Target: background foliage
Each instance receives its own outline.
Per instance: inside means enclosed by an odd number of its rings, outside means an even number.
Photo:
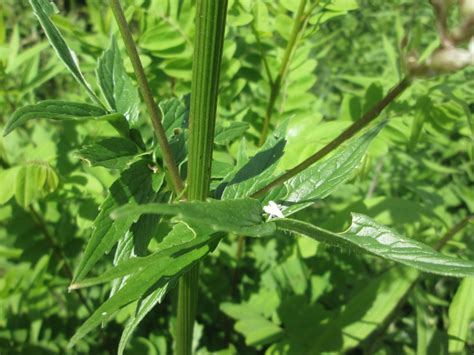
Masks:
[[[383,354],[473,352],[473,304],[468,301],[474,290],[473,281],[436,277],[335,248],[325,247],[313,240],[301,238],[248,239],[239,259],[237,236],[225,239],[203,264],[195,344],[198,353],[237,353],[300,354],[308,350]],[[115,130],[103,122],[64,122],[37,120],[0,139],[0,347],[3,353],[113,353],[132,308],[122,309],[106,328],[86,336],[74,349],[66,349],[70,337],[91,312],[108,297],[110,286],[96,286],[68,294],[67,287],[91,232],[91,225],[117,172],[88,164],[77,150],[105,136],[116,136]],[[474,128],[473,113],[474,71],[472,67],[452,75],[418,81],[382,115],[391,119],[375,140],[354,178],[326,199],[316,201],[312,207],[299,213],[305,220],[341,232],[350,223],[350,211],[365,214],[407,236],[432,245],[465,216],[474,213]],[[401,78],[400,42],[409,33],[411,49],[424,58],[438,45],[431,6],[425,1],[334,0],[312,17],[295,52],[272,119],[275,125],[289,118],[286,152],[276,169],[283,170],[301,162],[355,120]],[[228,27],[225,41],[218,113],[218,131],[213,176],[222,179],[242,152],[250,156],[256,151],[270,90],[264,62],[268,62],[268,71],[276,78],[291,30],[291,17],[299,1],[262,1],[236,0],[229,3]],[[2,127],[15,109],[47,98],[84,102],[83,94],[52,51],[27,2],[6,0],[0,6],[0,121]],[[124,2],[155,97],[160,100],[189,94],[191,77],[194,1],[137,0]],[[95,76],[96,60],[110,44],[110,34],[118,31],[105,1],[56,1],[61,12],[53,20],[77,54],[87,79]],[[174,307],[170,297],[148,314],[135,333],[127,351],[151,354],[170,353]],[[445,247],[444,253],[474,260],[473,225],[468,226]],[[142,106],[137,125],[147,140],[153,135]],[[93,268],[97,276],[112,263],[113,252]],[[164,232],[158,230],[149,247],[159,242]],[[125,59],[125,69],[131,73],[131,64]],[[452,333],[468,342],[456,341]]]

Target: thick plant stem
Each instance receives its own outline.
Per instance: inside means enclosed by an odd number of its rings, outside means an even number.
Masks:
[[[300,3],[294,19],[292,30],[284,53],[281,65],[278,75],[274,80],[270,80],[270,95],[259,141],[259,146],[261,146],[265,141],[269,131],[271,118],[276,101],[280,93],[282,83],[285,78],[289,68],[291,58],[295,50],[299,38],[302,31],[305,27],[307,16],[304,11],[308,0],[300,0]]]
[[[273,188],[280,185],[321,159],[359,132],[379,116],[382,111],[411,85],[411,79],[408,77],[404,77],[396,86],[392,88],[386,96],[374,105],[371,109],[334,139],[314,154],[293,168],[290,169],[273,181],[252,195],[252,197],[260,197],[262,196]]]
[[[136,76],[138,85],[151,119],[152,125],[156,135],[168,171],[176,194],[180,194],[184,190],[184,185],[173,157],[171,149],[162,124],[162,116],[161,112],[158,108],[154,99],[140,59],[131,33],[119,0],[110,0],[110,6],[113,12],[130,59]]]
[[[214,131],[215,125],[219,78],[225,28],[225,24],[227,5],[227,0],[198,0],[196,6],[196,35],[194,45],[189,129],[187,193],[188,200],[205,200],[209,192],[210,177],[212,159]],[[192,344],[193,328],[197,307],[199,271],[197,264],[180,279],[178,292],[175,354],[180,355],[188,355],[192,353]]]

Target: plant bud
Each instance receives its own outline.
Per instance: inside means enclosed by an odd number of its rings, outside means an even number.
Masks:
[[[469,18],[473,16],[474,16],[474,0],[462,0],[460,4],[460,8],[461,16],[464,18]]]
[[[437,50],[431,57],[428,63],[429,67],[434,70],[438,72],[454,72],[474,63],[474,55],[470,51],[460,48],[452,47],[448,47]]]

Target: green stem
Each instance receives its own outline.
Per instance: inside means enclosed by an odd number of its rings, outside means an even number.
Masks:
[[[465,228],[472,221],[474,221],[474,214],[472,214],[467,216],[462,220],[445,233],[443,236],[434,246],[435,249],[438,250],[442,249],[454,236]]]
[[[382,99],[374,105],[371,109],[334,139],[314,154],[293,168],[290,169],[273,181],[268,184],[252,195],[252,197],[260,197],[262,196],[273,188],[280,185],[321,159],[359,132],[379,116],[382,111],[411,85],[412,80],[408,77],[405,77]]]
[[[133,67],[137,80],[138,85],[146,106],[149,112],[151,121],[167,168],[176,194],[178,194],[183,190],[184,185],[173,157],[171,149],[162,124],[162,114],[155,102],[136,47],[129,27],[119,0],[110,0],[110,6],[114,15],[123,40]]]
[[[210,175],[212,159],[214,130],[215,125],[219,78],[224,36],[227,5],[227,0],[197,0],[196,11],[196,33],[194,47],[189,128],[187,194],[188,200],[205,200],[209,194]],[[180,279],[178,292],[175,354],[180,355],[188,355],[192,353],[192,342],[194,319],[196,314],[199,276],[198,265],[196,265]]]
[[[280,93],[282,83],[286,76],[290,65],[290,61],[301,33],[305,26],[308,15],[304,11],[308,0],[300,0],[300,3],[294,19],[292,30],[284,54],[279,72],[274,81],[270,81],[270,96],[267,107],[262,130],[259,142],[260,147],[265,141],[269,131],[271,118],[277,99]]]

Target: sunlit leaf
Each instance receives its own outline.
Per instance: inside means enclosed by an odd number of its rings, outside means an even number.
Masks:
[[[279,128],[272,133],[258,151],[246,164],[241,167],[231,176],[227,178],[228,181],[224,182],[225,189],[222,195],[222,199],[235,199],[249,196],[264,186],[274,178],[273,174],[278,164],[278,160],[282,157],[286,143],[285,135],[288,121],[284,121]]]
[[[82,159],[86,161],[92,166],[102,166],[111,169],[123,169],[138,153],[138,149],[135,143],[127,139],[118,137],[108,137],[100,140],[91,145],[83,146],[78,152],[78,156]]]
[[[100,101],[85,78],[80,70],[76,54],[70,49],[55,24],[51,21],[50,17],[58,13],[58,10],[53,2],[49,0],[30,0],[30,3],[50,43],[56,52],[58,56],[68,69],[76,80],[84,87],[89,95],[95,102],[100,104]]]
[[[16,174],[16,180],[15,184],[10,184],[10,188],[15,191],[15,198],[19,205],[25,208],[29,206],[31,203],[53,191],[57,188],[59,181],[56,173],[48,164],[41,162],[31,162],[19,168]]]
[[[4,204],[10,200],[14,196],[15,192],[15,188],[18,171],[21,167],[15,167],[4,170],[0,170],[0,205]]]
[[[326,160],[315,164],[287,181],[278,191],[278,196],[270,195],[273,200],[279,200],[282,205],[283,213],[287,216],[292,214],[313,204],[315,200],[325,198],[342,184],[352,177],[355,170],[359,165],[369,146],[373,139],[377,136],[383,125],[378,125],[362,136],[353,141],[346,146],[340,148],[338,152]]]
[[[325,243],[336,246],[369,253],[383,258],[413,267],[422,271],[453,277],[474,277],[474,262],[460,259],[441,254],[427,245],[401,236],[391,229],[378,223],[366,216],[358,214],[353,214],[352,224],[347,231],[340,233],[335,233],[310,224],[305,222],[288,219],[278,219],[274,221],[280,229],[301,234]]]
[[[4,137],[18,127],[33,119],[46,118],[59,121],[73,121],[96,120],[108,121],[121,131],[125,133],[128,129],[127,123],[123,122],[124,118],[121,114],[110,114],[100,107],[88,104],[55,100],[46,100],[35,104],[22,107],[15,111],[8,121],[4,130]]]
[[[189,113],[184,101],[188,100],[188,97],[185,96],[183,99],[173,98],[159,102],[159,107],[163,114],[163,126],[168,137],[170,138],[180,133],[183,128],[187,127],[188,121],[188,117]]]
[[[190,242],[160,251],[146,257],[140,258],[133,258],[119,265],[96,278],[90,279],[78,284],[71,285],[72,289],[95,284],[105,282],[114,278],[123,276],[134,272],[127,280],[125,285],[115,294],[98,308],[77,331],[71,340],[69,346],[73,345],[93,329],[103,322],[107,321],[113,313],[128,304],[142,297],[151,287],[155,288],[165,287],[169,281],[177,277],[187,270],[209,252],[211,248],[209,244],[214,238],[204,235],[195,237]]]
[[[99,59],[96,73],[99,84],[106,99],[112,110],[124,115],[132,126],[137,123],[139,112],[139,105],[140,101],[137,89],[125,70],[115,37],[112,37],[110,46]]]
[[[248,130],[249,126],[248,122],[233,122],[227,127],[222,127],[220,126],[216,127],[214,141],[215,144],[227,144],[235,139],[242,137],[244,133]]]
[[[110,220],[110,213],[122,205],[133,205],[153,201],[156,194],[153,188],[153,173],[146,160],[140,160],[131,165],[112,185],[108,196],[99,208],[100,212],[93,224],[93,231],[79,265],[76,270],[74,280],[80,280],[92,269],[95,264],[104,254],[109,252],[116,242],[125,235],[131,226],[136,221],[136,216],[130,216],[117,221]]]
[[[114,211],[112,216],[119,221],[123,219],[133,218],[143,214],[155,214],[172,215],[176,217],[192,224],[208,228],[212,231],[232,232],[252,236],[258,236],[271,235],[275,230],[275,225],[270,222],[265,223],[262,216],[262,207],[259,201],[254,199],[238,199],[236,200],[210,200],[206,202],[196,201],[165,204],[129,205],[124,206]]]

